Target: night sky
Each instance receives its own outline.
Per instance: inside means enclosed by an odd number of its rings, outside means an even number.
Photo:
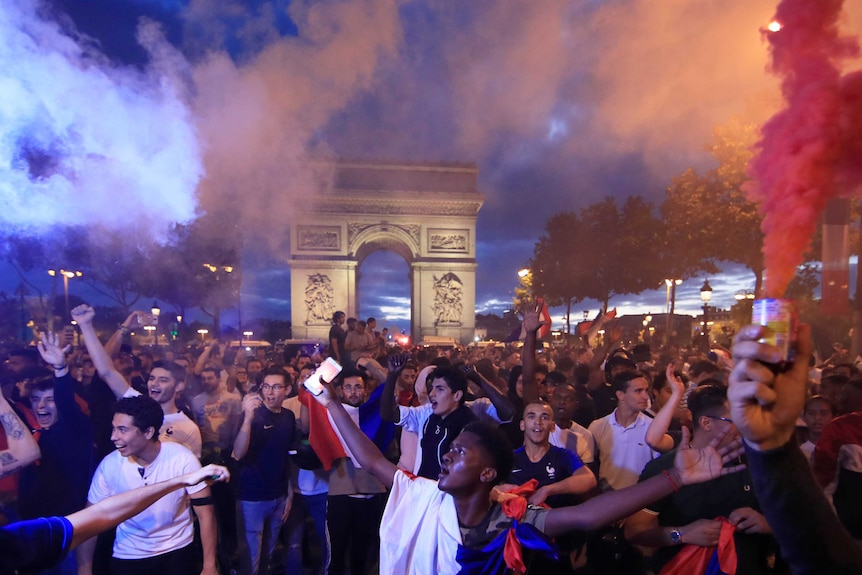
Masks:
[[[113,203],[136,207],[154,238],[170,221],[188,221],[196,210],[231,205],[243,229],[265,229],[270,239],[284,232],[283,222],[297,199],[309,191],[308,158],[339,157],[432,162],[472,162],[478,165],[485,202],[478,219],[477,311],[500,313],[510,305],[517,271],[527,263],[548,216],[563,210],[576,210],[606,197],[638,194],[659,205],[672,177],[691,167],[704,171],[713,166],[706,150],[714,127],[735,118],[760,124],[781,106],[776,79],[766,71],[767,49],[760,32],[775,11],[775,0],[601,0],[528,2],[477,0],[471,2],[363,0],[305,2],[209,0],[49,0],[35,10],[30,0],[0,16],[0,96],[19,105],[0,105],[0,152],[26,138],[54,146],[75,175],[63,187],[17,188],[14,172],[0,181],[0,194],[15,208],[25,194],[58,209],[8,209],[1,223],[30,231],[44,229],[66,217],[99,224],[128,219],[111,213]],[[378,252],[363,262],[360,313],[406,329],[409,310],[407,264],[393,253]],[[274,243],[246,248],[269,254],[244,270],[243,317],[288,316],[288,274]],[[726,266],[724,275],[710,279],[717,307],[730,307],[735,290],[753,288],[754,276],[738,266]],[[611,301],[623,313],[664,312],[665,289]],[[680,286],[677,309],[683,313],[698,311],[701,276]],[[862,9],[848,2],[843,26],[848,33],[862,30]],[[87,184],[93,161],[113,179],[103,192]],[[21,91],[4,94],[3,79],[18,78],[37,99]],[[0,289],[14,291],[17,280],[6,272]],[[587,300],[576,307],[594,314],[599,304]],[[124,202],[105,201],[122,184]],[[143,163],[148,166],[145,175],[126,167]],[[562,312],[552,309],[556,327]],[[68,63],[55,69],[57,56]]]

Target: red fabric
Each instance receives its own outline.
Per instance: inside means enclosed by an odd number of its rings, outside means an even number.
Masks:
[[[684,545],[671,561],[666,564],[659,573],[659,575],[698,575],[707,573],[707,568],[714,553],[718,552],[718,560],[722,573],[735,574],[737,569],[737,558],[734,539],[735,528],[725,518],[719,517],[722,523],[721,530],[717,547],[703,547],[690,544]]]
[[[506,499],[501,504],[504,514],[508,517],[520,521],[526,511],[528,503],[526,498],[532,495],[537,489],[538,483],[537,479],[531,479],[523,484],[510,490],[507,493],[519,496]],[[504,557],[507,567],[523,574],[527,569],[523,561],[522,547],[513,528],[510,528],[507,535],[504,550]]]
[[[540,313],[541,318],[545,323],[540,329],[538,333],[538,338],[545,338],[550,335],[552,322],[548,307],[546,302],[542,299],[542,307]]]
[[[309,416],[309,442],[312,448],[317,455],[326,471],[331,470],[335,460],[346,457],[346,453],[342,447],[341,443],[330,424],[326,409],[312,397],[301,385],[298,394],[299,402],[308,408]]]

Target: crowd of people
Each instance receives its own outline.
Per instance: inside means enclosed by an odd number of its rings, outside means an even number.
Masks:
[[[862,378],[856,365],[837,354],[820,365],[809,364],[811,335],[801,326],[796,361],[785,371],[775,368],[777,350],[759,342],[759,327],[750,325],[738,334],[732,355],[671,347],[633,354],[619,343],[621,332],[607,322],[603,343],[593,349],[586,341],[544,350],[536,345],[542,319],[538,309],[524,311],[523,342],[502,347],[406,348],[388,346],[372,318],[360,322],[335,312],[328,344],[321,355],[247,354],[213,340],[201,349],[130,346],[127,338],[142,312],[134,312],[103,342],[92,325],[97,311],[84,304],[71,311],[82,337],[80,346],[63,345],[56,334],[44,333],[36,346],[8,350],[3,372],[0,411],[0,573],[131,574],[386,573],[704,573],[711,560],[726,574],[862,573]],[[302,385],[328,356],[342,365],[340,375],[317,396]]]

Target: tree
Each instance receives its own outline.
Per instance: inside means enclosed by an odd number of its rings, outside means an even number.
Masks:
[[[545,297],[552,306],[565,305],[570,317],[572,305],[586,298],[598,300],[607,309],[611,298],[616,295],[640,293],[645,290],[655,288],[663,280],[664,272],[656,263],[661,249],[660,226],[653,214],[653,206],[641,197],[632,195],[620,208],[611,197],[584,208],[577,214],[570,212],[556,214],[549,219],[543,235],[536,244],[530,267],[533,274],[534,294]]]
[[[197,307],[206,314],[213,318],[215,336],[221,335],[220,310],[236,306],[241,282],[241,274],[239,250],[240,241],[237,233],[230,233],[235,227],[234,218],[229,219],[222,215],[207,214],[188,224],[175,226],[166,245],[161,248],[154,264],[157,278],[152,287],[152,295],[172,306],[183,316],[188,308]]]
[[[717,261],[741,262],[755,274],[755,291],[760,291],[764,268],[762,252],[763,237],[760,229],[762,218],[757,209],[757,205],[749,201],[740,186],[747,180],[746,167],[752,155],[751,148],[757,137],[756,127],[735,120],[714,130],[714,141],[707,147],[717,162],[717,167],[701,175],[691,168],[673,178],[661,208],[662,218],[666,224],[665,249],[664,254],[669,262],[675,277],[687,278],[700,271],[718,273]]]

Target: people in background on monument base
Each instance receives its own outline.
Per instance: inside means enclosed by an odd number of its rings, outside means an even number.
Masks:
[[[380,324],[371,317],[345,332],[346,313],[334,312],[328,339],[317,352],[234,351],[214,337],[202,345],[140,345],[131,337],[136,311],[109,333],[98,332],[94,308],[82,304],[71,311],[80,332],[79,345],[66,344],[61,335],[45,333],[36,346],[3,351],[0,445],[0,545],[13,544],[14,556],[0,550],[0,569],[37,569],[47,573],[260,573],[428,573],[515,572],[542,573],[697,572],[695,555],[723,555],[733,541],[737,573],[840,573],[860,573],[859,467],[855,462],[862,409],[862,381],[846,361],[826,365],[821,380],[809,379],[807,329],[800,330],[800,354],[789,372],[765,369],[775,350],[758,342],[758,327],[745,328],[739,334],[733,360],[719,365],[693,347],[656,347],[645,362],[612,319],[604,323],[604,339],[574,339],[539,351],[540,313],[534,308],[523,311],[523,341],[491,346],[424,347],[376,337]],[[315,399],[302,384],[326,356],[344,366],[333,387]],[[456,309],[457,281],[438,277],[442,309]],[[744,437],[749,468],[740,472],[735,437]],[[113,523],[121,523],[115,539],[90,537]],[[172,493],[150,507],[157,484]],[[229,475],[222,465],[232,468],[232,484],[206,485]],[[124,496],[139,489],[142,499],[132,503]],[[603,545],[585,533],[601,529]],[[96,521],[89,509],[108,510]],[[144,393],[133,386],[140,377]]]

